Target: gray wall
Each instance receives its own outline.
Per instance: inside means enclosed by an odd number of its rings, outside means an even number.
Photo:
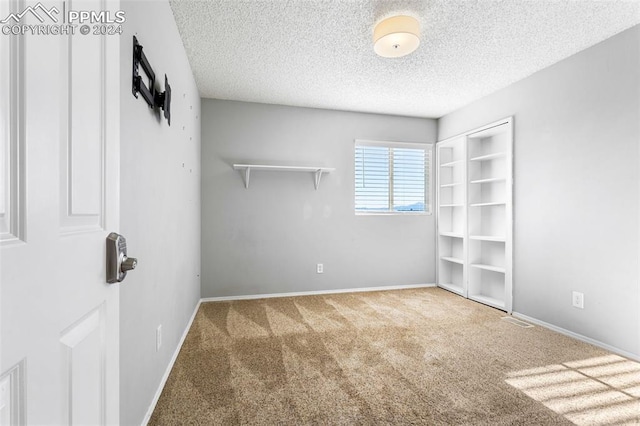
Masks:
[[[355,216],[354,211],[354,138],[433,143],[436,137],[436,120],[256,104],[206,99],[202,101],[202,219],[202,297],[261,294],[431,283],[435,282],[434,219],[432,215],[410,216]],[[322,179],[319,190],[315,191],[312,173],[256,172],[251,176],[249,189],[245,189],[240,172],[232,170],[232,163],[321,165],[337,169]],[[316,274],[316,263],[324,263],[324,274]]]
[[[123,1],[121,7],[126,13],[125,33],[121,37],[121,231],[127,238],[130,254],[139,260],[138,266],[121,285],[120,314],[120,391],[121,425],[141,424],[190,317],[200,297],[200,122],[199,118],[200,101],[195,83],[168,2],[154,2],[150,13],[150,3]],[[171,127],[148,108],[142,98],[137,99],[131,94],[132,37],[135,33],[164,88],[164,73],[168,75],[173,92]],[[161,324],[163,332],[163,342],[160,351],[156,352],[156,327]]]
[[[443,139],[506,116],[515,115],[514,258],[514,311],[589,337],[636,355],[640,355],[639,221],[640,65],[640,27],[637,26],[470,105],[439,119],[439,139]],[[585,309],[581,310],[571,307],[571,293],[574,289],[585,293]]]

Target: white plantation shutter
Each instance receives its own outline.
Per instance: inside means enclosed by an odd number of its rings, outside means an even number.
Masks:
[[[429,185],[431,145],[420,144],[368,141],[357,140],[355,148],[355,211],[363,213],[386,213],[429,212]]]

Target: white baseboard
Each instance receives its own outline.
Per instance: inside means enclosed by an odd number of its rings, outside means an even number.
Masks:
[[[434,287],[437,285],[432,283],[430,284],[398,285],[394,286],[369,287],[363,288],[338,289],[298,292],[289,292],[283,293],[263,294],[228,296],[202,298],[200,302],[213,302],[222,301],[243,300],[258,299],[273,298],[317,295],[345,293],[367,292],[378,291],[397,290],[419,288]]]
[[[195,318],[202,301],[201,298],[196,305],[191,317],[188,322],[180,339],[172,357],[169,363],[158,387],[142,423],[143,426],[147,425],[152,415],[173,367],[187,335]]]
[[[520,313],[514,312],[511,314],[515,317],[523,320],[557,332],[562,334],[593,345],[636,361],[640,361],[640,356],[620,349],[596,340],[579,334],[554,325]]]

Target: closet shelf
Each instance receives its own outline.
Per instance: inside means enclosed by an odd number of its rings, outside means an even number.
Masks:
[[[463,184],[460,182],[454,182],[456,183],[452,183],[442,184],[439,186],[442,188],[453,187],[458,186]]]
[[[462,259],[457,258],[453,257],[444,256],[440,258],[442,260],[454,263],[460,264],[464,264],[464,260]]]
[[[503,267],[499,267],[491,265],[481,264],[470,264],[470,266],[475,268],[496,272],[501,273],[505,273],[506,271],[507,270]]]
[[[452,167],[463,162],[463,160],[455,160],[457,161],[452,161],[440,164],[440,167]]]
[[[438,285],[443,288],[449,291],[453,292],[462,296],[464,291],[462,286],[458,284],[448,283],[439,283]]]
[[[443,231],[439,233],[441,236],[457,238],[464,238],[464,236],[462,234],[453,232]]]
[[[233,169],[235,170],[244,171],[244,178],[245,188],[249,188],[249,186],[251,171],[269,171],[292,172],[309,172],[315,174],[315,189],[318,189],[322,175],[329,173],[335,170],[335,168],[324,167],[304,166],[269,165],[249,164],[233,164]]]
[[[497,298],[484,295],[480,294],[470,294],[469,297],[471,299],[494,307],[503,310],[505,309],[505,304],[504,300],[497,299]]]
[[[506,203],[504,202],[488,202],[486,203],[474,203],[469,205],[472,207],[478,207],[493,206],[506,205]]]
[[[440,207],[462,207],[465,205],[463,204],[440,204]]]
[[[474,180],[470,181],[471,184],[480,184],[484,183],[501,182],[506,181],[506,178],[502,177],[497,177],[495,178],[490,178]]]
[[[491,236],[475,235],[471,235],[468,237],[472,240],[490,241],[493,242],[505,242],[506,240],[507,239],[503,236]]]
[[[503,152],[497,152],[499,153],[494,153],[480,156],[472,158],[471,157],[469,161],[484,161],[496,159],[505,157],[506,154]]]

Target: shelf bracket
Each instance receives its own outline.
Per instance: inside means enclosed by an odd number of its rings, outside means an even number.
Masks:
[[[320,182],[322,174],[322,169],[318,169],[315,173],[315,189],[317,190],[319,187]]]
[[[247,189],[249,188],[250,176],[251,169],[250,167],[246,167],[244,171],[244,178],[245,188]]]

